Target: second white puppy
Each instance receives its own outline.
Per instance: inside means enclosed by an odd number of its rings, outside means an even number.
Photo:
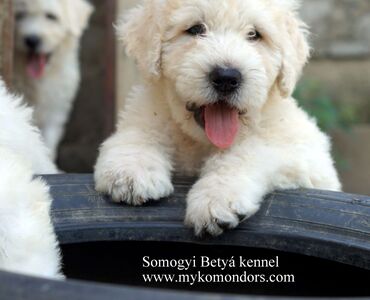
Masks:
[[[196,234],[207,232],[213,235],[221,234],[223,229],[236,227],[240,221],[256,213],[265,195],[273,190],[303,187],[336,190],[341,188],[330,152],[329,138],[319,130],[314,120],[298,107],[291,95],[309,55],[309,47],[306,40],[306,28],[297,15],[297,0],[146,0],[142,5],[132,10],[118,27],[119,35],[126,45],[129,54],[135,58],[145,78],[145,83],[134,90],[120,119],[117,132],[102,145],[95,172],[96,186],[98,191],[111,194],[114,200],[139,205],[151,199],[156,200],[172,194],[171,173],[174,169],[178,172],[201,176],[187,196],[186,223],[194,228]]]
[[[81,36],[88,23],[89,18],[93,10],[92,6],[85,0],[13,0],[16,20],[15,59],[15,79],[14,84],[17,92],[24,94],[26,101],[34,107],[34,122],[40,129],[46,144],[51,150],[52,158],[56,159],[58,146],[64,134],[64,127],[69,117],[80,81],[79,58],[79,45]]]

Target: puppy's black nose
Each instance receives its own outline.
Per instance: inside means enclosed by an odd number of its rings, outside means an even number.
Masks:
[[[234,93],[240,86],[242,82],[242,75],[240,71],[236,69],[232,68],[226,68],[228,69],[218,67],[213,70],[210,74],[210,80],[212,84],[216,91],[224,95],[228,95]]]
[[[32,35],[25,37],[24,41],[26,46],[31,50],[34,51],[38,49],[40,47],[41,43],[41,38],[37,36],[33,35]]]

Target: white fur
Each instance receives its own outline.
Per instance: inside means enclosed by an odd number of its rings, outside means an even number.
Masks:
[[[146,82],[134,90],[119,121],[117,132],[102,145],[95,170],[96,187],[98,191],[111,194],[114,200],[140,205],[148,200],[167,196],[172,192],[171,171],[201,176],[187,196],[186,224],[193,227],[197,235],[207,232],[213,235],[221,234],[225,228],[232,228],[258,211],[264,196],[276,189],[287,189],[300,187],[339,190],[340,185],[330,152],[330,140],[318,128],[314,120],[298,107],[291,95],[309,55],[309,47],[306,40],[307,28],[296,15],[297,1],[289,0],[147,0],[127,14],[118,27],[118,34],[128,48],[128,54],[136,58]],[[238,94],[228,100],[243,113],[240,117],[241,127],[233,146],[226,150],[219,150],[210,143],[201,127],[194,121],[193,114],[186,110],[186,103],[191,102],[201,106],[216,102],[217,96],[210,85],[208,74],[216,66],[231,66],[240,70],[246,80]],[[184,32],[197,23],[205,23],[208,32],[202,37],[194,37]],[[246,36],[255,26],[262,34],[262,40],[257,42],[247,41]]]
[[[56,168],[50,157],[50,151],[44,144],[41,139],[39,130],[31,125],[32,119],[32,109],[23,104],[21,98],[9,94],[0,78],[0,145],[7,148],[13,152],[27,159],[32,166],[33,173],[38,174],[53,174],[57,172]]]
[[[80,38],[88,23],[89,18],[93,10],[92,6],[86,0],[14,0],[14,9],[16,14],[23,13],[24,17],[16,22],[15,57],[15,89],[20,93],[24,94],[26,101],[34,107],[34,122],[40,129],[46,144],[51,149],[53,159],[56,159],[58,146],[63,136],[65,124],[68,120],[80,82],[80,75],[78,54]],[[28,76],[26,70],[26,60],[27,52],[24,42],[25,35],[39,35],[43,42],[41,53],[50,53],[51,55],[43,77],[39,79],[33,79]],[[58,21],[53,21],[46,18],[46,13],[52,13],[58,17]]]
[[[0,78],[0,268],[9,271],[51,278],[62,278],[60,271],[60,257],[57,242],[49,216],[51,201],[48,188],[42,180],[32,178],[34,173],[43,173],[47,174],[56,173],[56,168],[51,161],[47,148],[43,145],[39,131],[30,125],[32,110],[21,104],[21,99],[8,94]]]

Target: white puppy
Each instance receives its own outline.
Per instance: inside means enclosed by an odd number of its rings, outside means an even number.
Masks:
[[[16,22],[15,59],[15,88],[17,92],[24,94],[26,101],[34,107],[34,117],[35,123],[40,129],[46,143],[52,152],[53,159],[56,158],[58,146],[64,133],[64,127],[69,117],[80,81],[80,75],[78,54],[80,38],[87,25],[93,7],[84,0],[14,0],[14,6]]]
[[[306,28],[296,14],[297,0],[146,0],[143,4],[130,11],[118,27],[118,31],[127,48],[129,54],[135,58],[145,78],[145,83],[134,90],[119,121],[117,132],[102,145],[95,172],[96,186],[98,191],[111,194],[114,200],[139,205],[151,199],[156,200],[169,195],[173,192],[171,171],[201,176],[187,196],[186,224],[194,227],[196,235],[207,232],[213,235],[221,234],[223,229],[236,227],[238,223],[256,213],[265,195],[275,189],[288,189],[300,187],[339,190],[340,185],[330,152],[329,138],[319,130],[314,120],[298,107],[291,95],[309,55],[309,47],[306,40]]]
[[[56,239],[49,215],[51,200],[48,187],[39,179],[33,179],[33,174],[38,173],[52,174],[56,172],[56,168],[50,159],[48,150],[41,141],[41,136],[35,127],[31,126],[32,110],[23,106],[20,99],[8,94],[0,78],[0,268],[9,271],[32,275],[55,278],[61,278],[60,267],[60,257]]]

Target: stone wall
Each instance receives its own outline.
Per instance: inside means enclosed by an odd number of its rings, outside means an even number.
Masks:
[[[314,47],[314,58],[347,59],[370,59],[370,0],[304,0],[301,13],[305,21],[310,25],[312,32],[312,40]]]
[[[311,28],[311,43],[313,47],[313,58],[310,64],[305,68],[304,79],[315,80],[320,81],[334,100],[340,102],[349,102],[358,107],[361,112],[361,121],[370,122],[370,0],[304,0],[301,12],[302,17]]]

